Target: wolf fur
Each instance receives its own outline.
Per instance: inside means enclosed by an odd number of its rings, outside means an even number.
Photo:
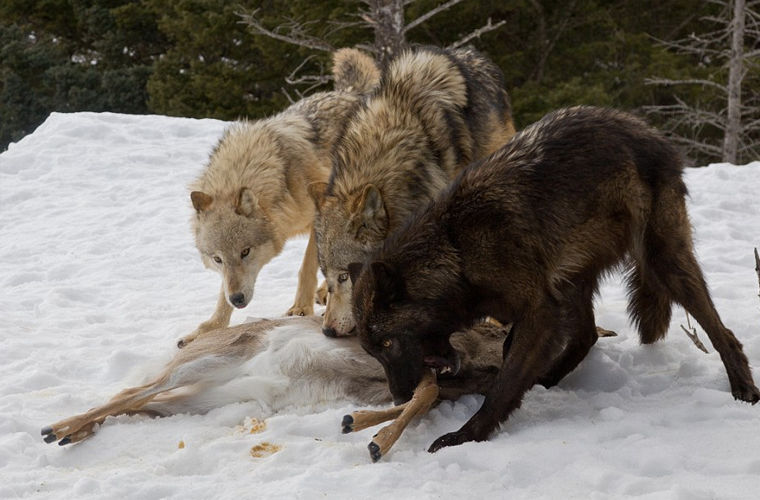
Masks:
[[[207,167],[198,179],[190,186],[192,202],[195,212],[192,222],[196,245],[206,266],[222,274],[222,285],[214,314],[191,334],[179,341],[180,347],[190,342],[200,333],[228,325],[233,307],[244,308],[253,297],[255,282],[260,269],[281,251],[286,240],[293,236],[311,232],[315,209],[306,189],[310,183],[327,181],[331,167],[330,152],[344,122],[365,95],[379,83],[379,71],[370,57],[354,49],[341,49],[334,54],[335,91],[316,94],[296,103],[271,118],[254,121],[242,121],[229,127],[212,153]],[[312,315],[316,287],[317,261],[315,242],[313,236],[309,240],[299,274],[298,287],[293,306],[287,311],[288,315]]]
[[[328,302],[324,317],[323,332],[331,337],[350,334],[354,327],[350,301],[351,287],[347,269],[349,263],[361,260],[380,245],[384,238],[418,207],[428,202],[447,185],[458,171],[472,161],[486,156],[505,143],[515,132],[502,73],[493,63],[472,49],[443,50],[430,48],[405,51],[389,64],[376,91],[351,116],[335,146],[333,171],[328,183],[315,183],[309,188],[318,210],[315,225],[320,263],[328,288]]]
[[[344,400],[361,405],[377,405],[389,402],[391,398],[381,365],[361,348],[357,338],[330,339],[318,334],[321,317],[295,317],[258,321],[210,331],[177,352],[160,373],[148,383],[120,391],[104,405],[45,427],[41,432],[46,442],[76,443],[92,436],[107,417],[125,414],[143,413],[155,416],[167,416],[180,413],[203,413],[226,404],[255,401],[261,406],[261,417],[291,406],[305,407]],[[440,398],[455,399],[464,394],[483,391],[490,385],[501,361],[501,346],[507,333],[504,329],[485,324],[453,336],[451,341],[462,351],[463,369],[457,377],[441,380]]]
[[[643,343],[653,343],[667,335],[673,302],[682,305],[704,329],[725,366],[734,398],[755,404],[760,398],[740,343],[723,324],[713,304],[694,253],[679,155],[666,139],[630,114],[597,108],[579,107],[553,112],[519,134],[501,150],[464,170],[454,183],[388,239],[368,263],[349,266],[354,285],[353,305],[361,344],[383,364],[395,400],[408,400],[426,365],[456,367],[456,352],[449,343],[449,334],[487,315],[514,326],[504,348],[504,363],[480,410],[458,431],[440,437],[430,451],[471,440],[482,441],[520,405],[524,393],[536,382],[550,387],[577,366],[597,340],[592,299],[602,275],[622,263],[628,270],[629,312]]]

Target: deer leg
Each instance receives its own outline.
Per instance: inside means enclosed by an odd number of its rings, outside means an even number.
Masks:
[[[344,433],[353,432],[390,420],[395,419],[392,423],[381,429],[374,436],[368,447],[371,459],[376,462],[388,452],[414,417],[427,412],[435,401],[439,392],[434,371],[428,370],[415,390],[412,398],[406,403],[386,410],[374,411],[358,411],[344,417],[342,424]]]
[[[163,376],[151,383],[146,385],[127,389],[117,394],[106,404],[83,413],[58,422],[42,429],[41,433],[45,442],[50,443],[57,440],[61,446],[81,441],[91,436],[106,417],[139,412],[142,407],[153,399],[158,394],[175,388],[166,386],[166,377]]]
[[[143,407],[160,395],[178,388],[202,382],[206,379],[212,378],[214,372],[226,369],[241,357],[219,356],[216,349],[210,349],[200,355],[196,352],[202,344],[192,344],[187,348],[179,351],[173,360],[169,362],[160,375],[150,383],[126,389],[118,393],[107,403],[83,413],[58,422],[42,429],[43,439],[49,443],[58,440],[60,445],[78,442],[94,434],[98,424],[102,423],[107,417],[142,412]],[[246,348],[241,344],[240,349]]]
[[[361,410],[355,411],[348,415],[344,416],[341,424],[343,433],[345,434],[362,430],[396,418],[401,414],[408,403],[383,410]]]

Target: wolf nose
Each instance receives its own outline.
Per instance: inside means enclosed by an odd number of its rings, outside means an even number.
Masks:
[[[237,308],[241,308],[245,307],[246,303],[245,301],[245,297],[243,293],[236,293],[231,295],[230,295],[229,299],[232,304]]]
[[[323,326],[322,331],[325,336],[330,337],[332,338],[337,337],[337,332],[334,328],[328,327],[324,327]]]

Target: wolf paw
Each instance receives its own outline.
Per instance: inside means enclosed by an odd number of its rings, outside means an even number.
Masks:
[[[315,303],[319,305],[327,305],[327,299],[328,293],[326,281],[323,281],[319,288],[317,290],[315,294]]]
[[[743,401],[748,402],[754,405],[760,401],[760,390],[752,384],[748,384],[747,386],[733,389],[732,393],[735,399]]]
[[[473,440],[473,438],[469,436],[469,434],[460,430],[461,431],[452,432],[444,435],[435,440],[429,448],[427,452],[434,453],[444,447],[455,446]]]
[[[178,348],[182,348],[186,346],[195,340],[199,336],[206,332],[225,326],[217,322],[207,321],[200,325],[193,332],[178,340],[177,345]]]
[[[293,305],[286,313],[287,316],[308,316],[313,315],[313,306],[309,305],[310,306],[299,306]]]
[[[177,347],[181,349],[182,348],[183,348],[193,341],[199,335],[196,333],[185,336],[177,341]]]

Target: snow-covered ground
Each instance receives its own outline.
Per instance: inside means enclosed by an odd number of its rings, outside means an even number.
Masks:
[[[201,265],[189,231],[191,211],[186,185],[198,174],[226,124],[220,121],[93,113],[55,114],[33,133],[0,155],[0,497],[156,499],[160,498],[604,498],[751,499],[760,496],[760,408],[733,401],[719,355],[700,353],[679,329],[686,316],[677,308],[667,340],[653,346],[640,346],[626,318],[624,292],[615,276],[604,286],[597,308],[597,323],[620,334],[599,341],[585,362],[556,388],[534,388],[504,428],[488,442],[467,444],[428,455],[426,448],[437,436],[460,427],[479,406],[482,398],[470,395],[455,403],[443,403],[410,427],[383,461],[371,464],[366,449],[372,431],[341,435],[340,417],[356,407],[346,400],[273,410],[255,402],[229,404],[204,415],[182,415],[156,420],[138,416],[109,419],[94,438],[68,448],[42,442],[39,428],[102,403],[126,384],[133,384],[173,354],[176,340],[211,315],[220,279]],[[741,341],[752,364],[760,367],[760,302],[751,248],[760,244],[760,161],[746,166],[715,165],[686,172],[698,255],[720,314]],[[278,316],[291,305],[305,239],[292,241],[260,274],[253,304],[232,316],[235,324],[250,316]],[[248,451],[264,441],[282,447],[275,453],[254,459]],[[251,434],[248,417],[266,418],[266,431]]]

